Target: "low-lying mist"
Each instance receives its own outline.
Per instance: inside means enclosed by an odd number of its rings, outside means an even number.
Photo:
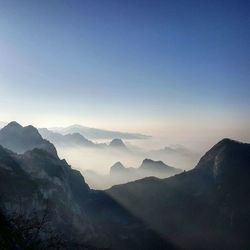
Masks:
[[[146,176],[169,177],[166,175],[157,174],[157,170],[153,173],[148,173],[144,175],[132,173],[128,176],[123,174],[114,176],[110,176],[110,168],[117,162],[121,162],[125,168],[138,168],[146,157],[147,158],[157,161],[162,161],[169,166],[185,170],[193,168],[199,159],[200,155],[192,152],[182,146],[167,147],[157,150],[142,149],[136,145],[136,141],[125,141],[127,148],[126,150],[117,148],[106,147],[102,148],[94,148],[81,146],[69,147],[57,146],[58,153],[61,158],[65,158],[70,165],[74,168],[80,170],[90,187],[96,189],[105,189],[117,184],[120,184],[142,178]]]
[[[134,167],[140,164],[143,159],[143,155],[126,152],[108,148],[100,149],[96,148],[82,147],[57,147],[58,153],[61,158],[65,158],[69,164],[73,166],[76,169],[83,171],[88,169],[94,171],[99,174],[103,174],[104,175],[109,173],[110,168],[115,162],[119,161],[123,162],[125,166],[129,166]]]

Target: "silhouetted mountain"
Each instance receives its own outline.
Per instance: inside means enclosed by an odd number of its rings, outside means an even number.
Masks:
[[[63,128],[51,128],[50,130],[64,134],[80,133],[83,136],[89,139],[95,139],[93,140],[100,139],[110,139],[114,138],[129,139],[145,139],[150,138],[150,136],[134,133],[127,133],[116,131],[112,131],[94,128],[78,125],[76,125],[78,124]]]
[[[91,147],[97,147],[98,145],[87,139],[85,137],[78,133],[68,134],[62,135],[62,134],[51,131],[45,128],[40,128],[39,131],[43,138],[44,138],[50,141],[57,146],[72,147],[78,146]]]
[[[0,249],[7,244],[12,249],[55,249],[55,247],[61,249],[95,249],[94,247],[86,247],[90,245],[99,249],[106,248],[126,250],[131,249],[135,250],[140,249],[150,250],[157,249],[173,249],[172,245],[162,238],[108,195],[104,192],[91,190],[85,182],[80,172],[72,169],[65,160],[60,160],[57,155],[52,154],[43,149],[35,148],[22,154],[17,154],[0,146],[0,219],[1,223],[0,228]],[[10,124],[15,127],[14,132],[24,129],[19,124]],[[25,140],[29,141],[34,137],[29,138],[29,132]]]
[[[42,149],[36,148],[21,155],[16,154],[6,150],[0,145],[0,191],[1,189],[0,204],[1,210],[9,220],[14,220],[15,223],[23,223],[23,225],[16,225],[21,227],[32,226],[31,224],[24,225],[35,220],[37,224],[45,216],[48,221],[44,222],[43,229],[40,233],[39,237],[44,237],[47,239],[61,235],[69,235],[73,229],[76,233],[74,238],[79,238],[81,234],[85,234],[90,225],[87,218],[80,213],[80,205],[84,197],[85,199],[90,191],[88,186],[79,172],[70,168],[70,166],[64,161]],[[36,232],[37,228],[32,228]]]
[[[216,180],[216,181],[220,181],[230,176],[235,181],[238,176],[242,177],[242,174],[250,171],[250,144],[241,143],[227,138],[221,141],[217,144],[209,151],[203,156],[195,168],[210,172]],[[225,180],[229,182],[231,180]]]
[[[8,124],[0,130],[0,145],[1,145],[17,153],[24,153],[25,151],[37,148],[43,149],[49,152],[54,155],[58,155],[57,154],[56,150],[53,144],[46,140],[42,138],[37,129],[31,125],[29,126],[24,127],[19,124],[18,123],[13,121]]]
[[[249,237],[250,229],[250,144],[246,144],[234,141],[228,139],[224,139],[217,144],[202,157],[198,164],[194,169],[169,178],[160,180],[152,177],[126,184],[115,186],[106,192],[134,214],[138,216],[145,222],[163,235],[167,236],[169,240],[178,246],[183,249],[250,249],[250,243]]]

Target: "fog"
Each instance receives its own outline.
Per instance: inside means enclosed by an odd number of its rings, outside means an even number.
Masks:
[[[133,172],[128,175],[123,173],[119,175],[113,176],[110,175],[110,168],[117,162],[121,162],[124,167],[137,169],[141,165],[143,160],[147,158],[157,161],[162,161],[169,166],[185,170],[193,168],[200,158],[200,154],[188,149],[181,145],[165,146],[163,149],[156,146],[155,142],[150,143],[150,139],[146,140],[130,140],[124,141],[127,149],[112,148],[108,147],[100,148],[94,148],[82,146],[68,147],[57,145],[56,144],[59,157],[66,159],[69,164],[75,169],[80,171],[91,188],[98,189],[105,189],[117,184],[120,184],[142,178],[146,176],[168,177],[169,175],[158,173],[157,170],[155,172],[140,174]],[[102,140],[97,143],[109,143],[108,141]],[[145,143],[143,148],[143,142]],[[152,149],[149,149],[151,145]]]
[[[143,159],[143,155],[136,154],[124,152],[118,150],[108,149],[99,149],[84,147],[57,147],[58,153],[61,158],[65,158],[69,164],[73,166],[74,168],[82,171],[89,169],[94,171],[100,174],[108,174],[111,166],[116,162],[119,161],[123,162],[125,166],[137,166]]]

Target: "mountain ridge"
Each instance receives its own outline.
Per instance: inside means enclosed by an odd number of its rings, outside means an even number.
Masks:
[[[75,133],[77,132],[89,139],[96,139],[94,140],[101,139],[111,139],[115,138],[128,139],[146,139],[152,137],[150,136],[144,135],[136,133],[132,133],[116,131],[101,129],[88,127],[77,124],[66,127],[53,127],[49,129],[56,132],[61,132],[62,134]]]
[[[38,130],[40,134],[41,134],[43,138],[47,139],[57,146],[68,147],[80,146],[93,147],[97,147],[98,145],[87,139],[79,133],[65,134],[66,135],[59,134],[61,133],[51,131],[46,128],[42,128],[38,129]]]

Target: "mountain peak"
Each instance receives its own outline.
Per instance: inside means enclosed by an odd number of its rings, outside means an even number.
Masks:
[[[236,140],[235,140],[228,138],[224,138],[216,144],[215,144],[214,148],[215,147],[221,146],[228,145],[226,146],[231,145],[235,144],[233,145],[239,144],[237,145],[242,144],[243,144],[243,143]]]
[[[38,132],[37,128],[33,127],[35,126],[29,125],[25,127],[26,129],[33,130]]]
[[[112,140],[109,145],[110,147],[119,148],[126,148],[126,146],[122,140],[118,138],[116,138]]]
[[[57,156],[56,150],[53,144],[52,144],[48,141],[43,139],[36,128],[30,125],[24,127],[22,126],[18,123],[14,121],[8,124],[3,128],[0,131],[0,144],[8,149],[13,151],[17,153],[23,153],[26,151],[31,150],[35,148],[39,148],[47,151],[55,156]]]
[[[126,169],[123,164],[119,161],[115,163],[110,169],[110,174],[115,174],[123,172],[125,169],[126,171]]]
[[[15,131],[19,130],[23,128],[20,124],[15,121],[13,121],[9,123],[2,128],[2,131]]]
[[[182,172],[182,170],[177,168],[172,167],[165,164],[164,162],[160,161],[156,161],[149,159],[145,158],[147,159],[144,159],[140,167],[139,166],[139,170],[150,173],[158,172],[158,174],[163,173],[170,175],[177,174],[181,172]]]
[[[166,167],[170,167],[161,161],[155,161],[151,159],[146,158],[146,159],[143,160],[141,165],[140,168],[143,169],[151,169],[155,167],[160,167],[161,169],[161,167],[165,168]]]
[[[41,136],[38,131],[34,126],[30,125],[24,127],[17,122],[15,121],[13,121],[7,124],[7,125],[3,127],[1,131],[5,131],[5,133],[14,133],[18,131],[20,132],[24,131],[28,132],[37,133],[35,134],[39,137],[41,137]]]
[[[239,142],[228,138],[225,138],[220,141],[209,150],[200,160],[195,168],[204,170],[212,173],[215,178],[217,178],[221,176],[225,177],[230,175],[232,177],[236,175],[242,170],[246,170],[246,166],[248,166],[250,161],[250,144],[244,143]]]
[[[142,165],[145,164],[153,164],[151,163],[158,164],[162,164],[166,165],[161,161],[155,161],[151,159],[146,158],[146,159],[143,160]]]
[[[22,127],[19,123],[15,121],[12,121],[9,123],[4,127]]]
[[[123,164],[119,161],[115,163],[111,168],[125,168]]]

